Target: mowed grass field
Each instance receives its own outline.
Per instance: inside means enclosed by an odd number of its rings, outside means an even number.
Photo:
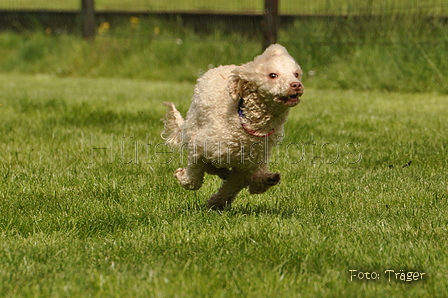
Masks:
[[[434,93],[409,94],[307,89],[301,103],[291,111],[283,143],[274,150],[271,169],[282,173],[282,182],[264,195],[250,196],[243,190],[230,211],[220,213],[206,210],[206,200],[219,186],[218,178],[207,176],[203,187],[195,192],[183,190],[173,178],[172,172],[182,164],[182,155],[168,150],[159,135],[162,128],[163,101],[174,101],[184,115],[188,108],[194,85],[190,83],[161,82],[118,78],[59,78],[55,76],[2,73],[0,79],[0,296],[5,297],[444,297],[448,291],[448,244],[446,240],[448,223],[447,134],[447,96]]]

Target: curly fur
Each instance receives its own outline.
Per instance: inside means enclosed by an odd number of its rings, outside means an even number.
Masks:
[[[167,144],[188,151],[188,164],[186,168],[177,169],[174,174],[183,188],[195,191],[201,187],[205,173],[219,176],[223,182],[217,193],[213,194],[207,203],[209,207],[215,209],[229,208],[237,195],[246,186],[251,194],[263,193],[280,181],[280,173],[270,173],[268,166],[271,147],[276,145],[283,134],[283,125],[287,119],[289,109],[298,104],[304,89],[301,82],[302,70],[283,46],[276,44],[267,48],[264,53],[248,63],[238,66],[232,65],[222,66],[209,70],[198,80],[189,110],[184,120],[173,103],[164,103],[168,108],[164,120],[164,128],[162,135]]]

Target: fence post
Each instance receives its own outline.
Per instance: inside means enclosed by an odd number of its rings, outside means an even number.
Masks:
[[[92,40],[94,39],[96,30],[95,25],[95,19],[94,0],[81,0],[81,14],[82,30],[83,38],[87,40]]]
[[[277,42],[278,20],[278,10],[279,0],[265,0],[264,5],[263,29],[263,48],[265,49],[270,45]]]

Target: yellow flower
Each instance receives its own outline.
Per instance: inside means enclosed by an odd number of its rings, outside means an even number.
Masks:
[[[98,32],[100,33],[104,33],[108,31],[110,27],[110,23],[106,21],[106,22],[101,23],[99,29],[98,27]]]
[[[132,30],[137,30],[139,26],[140,20],[138,17],[130,17],[130,21]]]
[[[154,29],[154,33],[155,35],[159,35],[160,33],[160,28],[159,27],[155,27]]]
[[[135,24],[136,25],[140,23],[140,19],[137,17],[130,17],[130,22],[131,24]]]

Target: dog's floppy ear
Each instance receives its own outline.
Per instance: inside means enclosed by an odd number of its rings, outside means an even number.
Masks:
[[[254,78],[251,72],[250,63],[240,66],[238,66],[233,70],[229,80],[228,88],[230,96],[235,100],[239,100],[241,98],[245,98],[249,94],[257,91],[257,87],[255,81],[254,83]]]
[[[230,97],[235,100],[239,100],[243,95],[244,75],[244,67],[242,66],[238,66],[232,71],[232,75],[230,77],[228,87]]]

